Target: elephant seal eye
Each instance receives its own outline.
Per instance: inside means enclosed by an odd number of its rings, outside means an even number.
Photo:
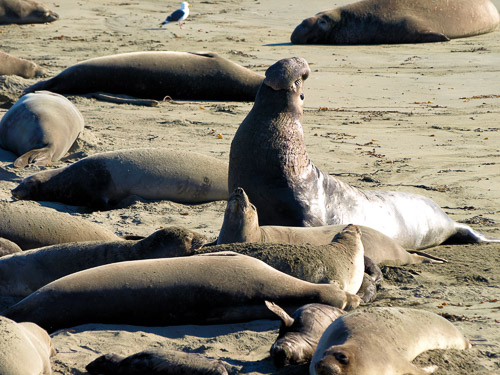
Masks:
[[[305,97],[303,93],[301,93],[300,96],[300,97],[303,101]]]

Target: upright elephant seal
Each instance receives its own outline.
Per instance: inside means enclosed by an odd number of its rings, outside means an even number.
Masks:
[[[260,85],[264,77],[224,58],[213,52],[199,53],[160,51],[158,52],[137,52],[114,55],[90,59],[77,64],[66,69],[53,78],[37,83],[29,88],[27,92],[46,90],[64,94],[86,94],[98,92],[129,95],[135,97],[161,100],[168,96],[175,99],[253,101]]]
[[[499,12],[490,0],[457,0],[449,1],[439,0],[435,1],[419,0],[365,0],[319,13],[312,17],[306,19],[299,25],[295,29],[291,36],[292,44],[376,44],[441,42],[456,38],[468,37],[489,32],[495,30],[499,22]]]
[[[129,149],[95,154],[63,168],[42,171],[23,180],[19,186],[12,190],[13,197],[20,199],[55,201],[73,205],[86,206],[97,209],[109,209],[128,196],[136,195],[146,199],[163,199],[183,203],[197,203],[228,199],[227,182],[228,164],[221,160],[197,153],[159,149]]]
[[[0,51],[0,75],[15,75],[20,76],[24,78],[33,78],[43,76],[47,74],[46,70],[38,65],[28,60],[16,57]]]
[[[0,315],[0,374],[5,375],[23,375],[30,374],[51,375],[51,370],[50,357],[55,355],[55,350],[52,345],[50,337],[47,332],[35,324],[29,322],[17,323]]]
[[[74,143],[84,127],[84,119],[78,109],[67,99],[63,96],[46,91],[42,91],[28,94],[17,101],[7,112],[0,121],[0,146],[21,156],[14,161],[14,167],[25,167],[29,164],[33,164],[43,166],[58,160],[66,154]]]
[[[19,24],[42,23],[52,22],[58,20],[59,18],[58,14],[50,10],[44,3],[33,0],[0,0],[0,24]]]
[[[473,231],[470,227],[452,221],[437,204],[422,196],[400,192],[359,190],[321,171],[312,163],[306,151],[302,123],[304,93],[303,84],[311,72],[307,63],[303,58],[294,57],[278,61],[266,71],[266,78],[260,88],[253,107],[238,129],[231,143],[228,182],[229,192],[241,186],[258,209],[260,225],[316,226],[351,223],[370,227],[388,236],[405,248],[416,249],[437,245],[449,239],[466,242],[500,242]]]
[[[74,242],[39,248],[0,258],[0,295],[7,296],[27,296],[43,286],[61,277],[86,269],[106,264],[132,260],[160,258],[191,255],[198,248],[204,245],[206,241],[205,237],[181,227],[169,227],[157,231],[146,238],[139,241],[126,240],[104,241]]]
[[[465,349],[470,348],[470,344],[460,331],[445,319],[436,314],[422,310],[399,308],[372,308],[365,311],[358,311],[341,316],[328,327],[321,338],[311,362],[309,370],[309,375],[329,375],[354,374],[358,375],[387,374],[401,375],[408,374],[420,375],[432,373],[435,369],[434,365],[422,370],[411,363],[414,358],[426,350],[439,349]]]
[[[255,258],[229,252],[224,253],[199,255],[188,257],[140,260],[109,264],[81,271],[61,278],[43,287],[3,312],[4,316],[17,321],[31,321],[52,332],[57,329],[88,323],[105,323],[147,325],[215,324],[274,318],[274,315],[265,307],[264,300],[274,301],[285,309],[291,311],[307,303],[322,303],[345,309],[352,309],[359,305],[359,297],[340,290],[337,286],[329,284],[314,284],[297,279],[278,271]]]

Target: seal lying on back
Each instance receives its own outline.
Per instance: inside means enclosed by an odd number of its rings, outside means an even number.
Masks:
[[[253,108],[238,128],[231,144],[229,165],[228,186],[230,192],[237,187],[244,188],[252,203],[258,208],[260,225],[316,226],[351,223],[370,227],[388,236],[405,248],[416,249],[437,245],[449,239],[466,242],[500,241],[496,239],[490,239],[467,226],[452,221],[437,204],[422,196],[400,192],[359,190],[321,171],[312,163],[306,151],[302,123],[304,93],[303,84],[311,72],[307,63],[303,58],[295,57],[278,61],[266,71],[266,77],[258,92]]]
[[[25,297],[45,285],[63,276],[86,269],[106,264],[131,260],[159,258],[191,255],[195,250],[203,245],[206,241],[205,237],[180,227],[169,227],[171,228],[160,229],[146,238],[139,241],[124,240],[114,241],[107,241],[75,242],[39,248],[0,258],[0,295]]]
[[[425,369],[420,369],[410,362],[421,353],[427,350],[438,349],[465,349],[470,348],[470,344],[458,329],[445,319],[436,314],[422,310],[399,308],[372,308],[365,311],[358,311],[341,316],[328,327],[321,338],[311,362],[309,370],[310,375],[339,375],[344,374],[369,375],[373,374],[402,375],[408,374],[421,375],[432,373],[436,369],[433,365]]]
[[[0,121],[0,146],[21,156],[14,161],[14,167],[25,167],[29,164],[44,166],[63,157],[74,143],[84,127],[84,119],[78,109],[67,99],[60,95],[45,91],[41,91],[23,96],[7,112]]]
[[[0,51],[0,75],[16,75],[20,76],[24,78],[33,78],[43,76],[47,74],[46,70],[38,65],[28,60],[16,57]]]
[[[456,38],[468,37],[493,31],[499,23],[499,12],[490,0],[464,0],[442,1],[412,0],[365,0],[319,13],[312,17],[305,19],[294,31],[291,36],[292,43],[299,44],[372,44],[440,42]]]
[[[53,78],[38,83],[28,88],[27,92],[46,90],[64,94],[85,94],[99,92],[128,95],[141,98],[163,100],[167,95],[174,99],[253,101],[257,91],[264,77],[224,58],[213,52],[199,53],[173,52],[137,52],[120,54],[95,58],[81,62],[66,69]]]
[[[273,318],[273,314],[265,307],[264,300],[272,300],[287,310],[293,310],[304,304],[318,302],[346,309],[357,308],[360,298],[340,290],[337,286],[329,284],[314,284],[297,279],[278,271],[259,260],[231,252],[162,259],[140,260],[109,264],[81,271],[61,278],[43,287],[1,313],[5,316],[17,321],[31,321],[52,332],[57,329],[88,323],[105,323],[147,325],[217,324]]]
[[[97,358],[86,366],[86,370],[91,374],[110,375],[141,375],[145,374],[154,375],[227,375],[228,373],[222,362],[204,357],[199,354],[168,350],[161,350],[157,349],[140,352],[127,357],[120,356],[112,353],[101,356]]]
[[[42,23],[52,22],[59,19],[59,15],[50,10],[44,3],[33,0],[0,0],[0,24],[19,24]]]
[[[136,195],[146,199],[165,199],[181,203],[197,203],[227,199],[229,195],[227,191],[227,163],[218,159],[197,153],[157,149],[129,149],[95,154],[63,168],[42,171],[23,180],[19,186],[12,190],[12,195],[18,199],[56,201],[72,205],[86,206],[97,209],[109,209],[128,196]]]

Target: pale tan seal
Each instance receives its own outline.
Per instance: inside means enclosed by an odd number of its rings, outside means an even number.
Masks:
[[[107,152],[89,156],[63,168],[43,171],[24,179],[19,186],[12,190],[13,196],[19,199],[50,201],[56,201],[72,205],[86,206],[97,209],[109,209],[131,195],[136,195],[145,199],[160,200],[169,200],[181,203],[198,203],[228,199],[227,182],[227,162],[200,153],[159,149],[140,148]]]
[[[339,375],[344,374],[369,375],[373,374],[400,375],[421,375],[433,373],[436,369],[433,365],[423,369],[415,366],[411,362],[415,357],[426,350],[437,349],[466,349],[470,347],[470,343],[456,327],[444,318],[436,314],[422,310],[402,308],[386,308],[380,307],[349,313],[338,318],[327,328],[319,342],[309,368],[310,375]]]
[[[455,0],[451,1],[437,0],[432,1],[422,0],[364,0],[319,13],[312,17],[305,19],[294,31],[291,36],[292,43],[299,44],[366,44],[442,42],[455,38],[467,37],[490,32],[495,30],[499,22],[498,10],[490,0]]]
[[[56,21],[59,17],[58,14],[50,10],[44,3],[33,0],[0,0],[0,24],[21,24],[40,23],[44,23]]]
[[[67,99],[63,96],[46,91],[40,91],[22,96],[5,114],[0,121],[0,147],[19,155],[13,166],[22,168],[30,164],[44,166],[61,158],[69,151],[84,128],[84,120],[79,110]]]
[[[17,253],[22,251],[22,249],[15,243],[5,238],[0,237],[0,257],[2,257],[11,254]]]
[[[15,75],[20,76],[24,78],[34,78],[44,76],[47,74],[47,70],[28,60],[16,57],[0,51],[0,75]]]

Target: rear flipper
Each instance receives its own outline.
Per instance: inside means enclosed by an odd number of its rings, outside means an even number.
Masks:
[[[52,160],[52,156],[48,148],[45,147],[43,148],[31,150],[17,158],[14,163],[14,167],[20,168],[24,168],[30,164],[41,166],[45,166],[49,164]]]
[[[490,242],[495,243],[500,243],[500,239],[498,238],[490,237],[476,231],[467,225],[458,223],[455,223],[456,233],[445,241],[446,244],[469,243],[486,243]]]

